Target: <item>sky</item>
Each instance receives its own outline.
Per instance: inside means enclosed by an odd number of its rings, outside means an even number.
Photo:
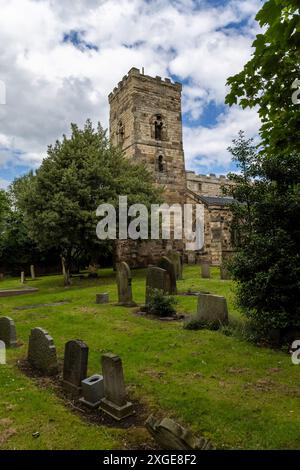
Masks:
[[[256,137],[260,124],[256,110],[243,110],[238,107],[224,106],[224,100],[227,92],[226,79],[241,70],[252,54],[251,45],[260,28],[254,18],[262,4],[262,0],[14,0],[0,0],[0,187],[5,188],[15,178],[39,166],[46,155],[48,146],[69,132],[71,121],[81,126],[90,117],[95,125],[99,121],[107,129],[109,112],[107,96],[131,67],[144,68],[147,75],[166,77],[182,82],[183,132],[186,168],[202,174],[225,174],[233,168],[228,147],[241,128],[251,137]],[[3,105],[3,83],[7,94]]]

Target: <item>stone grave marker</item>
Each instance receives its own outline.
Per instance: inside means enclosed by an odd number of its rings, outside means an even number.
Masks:
[[[85,379],[81,381],[82,393],[83,397],[79,401],[88,407],[92,409],[99,407],[101,401],[104,397],[104,381],[103,376],[98,374],[94,374],[94,375]]]
[[[174,265],[170,259],[165,256],[163,256],[158,262],[158,267],[167,271],[169,279],[168,292],[171,295],[175,295],[177,292],[176,278],[176,274]]]
[[[107,293],[98,293],[100,294],[96,294],[96,304],[105,304],[109,303],[109,294]]]
[[[201,266],[201,277],[204,278],[210,279],[211,275],[210,272],[210,264],[208,263],[202,263]]]
[[[206,294],[202,293],[198,295],[197,315],[197,319],[209,322],[213,322],[218,321],[222,324],[228,323],[228,313],[227,302],[225,298],[221,296],[210,294]]]
[[[63,374],[63,387],[66,392],[70,393],[73,397],[77,398],[80,394],[81,390],[81,382],[87,377],[88,355],[89,350],[87,345],[83,341],[79,340],[70,340],[65,345],[64,359]]]
[[[20,280],[21,284],[24,284],[26,280],[25,277],[25,272],[23,271],[21,272],[21,276]]]
[[[146,297],[145,301],[146,305],[148,305],[150,298],[152,290],[155,289],[161,290],[164,294],[168,293],[169,285],[169,278],[168,274],[166,270],[155,266],[148,266],[147,270],[146,279]]]
[[[182,280],[183,267],[182,266],[182,261],[180,253],[175,251],[169,251],[167,254],[167,256],[172,262],[175,268],[176,280]]]
[[[120,357],[111,353],[102,355],[102,371],[104,379],[104,392],[105,398],[101,399],[100,407],[103,411],[113,417],[114,419],[119,420],[123,419],[133,414],[134,412],[132,403],[127,401],[127,397],[125,387],[122,362]]]
[[[49,335],[47,331],[41,328],[37,327],[32,329],[29,339],[28,356],[28,361],[32,367],[38,370],[46,375],[54,375],[58,372],[58,368],[56,350],[53,340],[53,338]]]
[[[31,279],[34,280],[35,280],[36,276],[35,275],[35,269],[34,265],[31,265],[30,267]]]
[[[117,275],[118,297],[118,305],[122,306],[133,307],[137,305],[133,302],[132,295],[132,280],[130,268],[126,262],[122,262],[117,264]]]
[[[16,330],[14,321],[9,317],[1,317],[0,320],[0,340],[4,342],[7,349],[8,348],[13,348],[17,347],[17,345]]]

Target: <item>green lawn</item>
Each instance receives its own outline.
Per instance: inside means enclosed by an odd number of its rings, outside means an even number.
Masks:
[[[38,293],[17,297],[0,298],[0,314],[11,316],[15,321],[19,339],[24,343],[22,347],[8,352],[8,364],[0,366],[0,449],[100,449],[123,448],[128,444],[134,447],[148,439],[143,427],[124,429],[92,425],[66,407],[50,387],[40,388],[34,380],[22,374],[16,365],[18,359],[25,358],[30,328],[38,326],[47,329],[54,339],[60,361],[63,357],[64,342],[80,337],[90,347],[89,374],[99,372],[101,352],[111,351],[122,356],[126,380],[132,398],[143,401],[151,412],[168,415],[188,426],[196,433],[203,433],[217,448],[236,449],[300,449],[299,369],[291,363],[290,357],[283,353],[257,347],[219,332],[184,330],[180,322],[161,322],[135,315],[131,309],[113,306],[118,297],[112,269],[101,270],[101,279],[95,280],[74,278],[72,288],[64,289],[60,276],[46,276],[26,284],[40,288]],[[198,266],[184,268],[184,280],[178,282],[179,291],[204,290],[227,296],[231,317],[241,316],[234,306],[233,285],[231,281],[219,281],[216,268],[210,281],[200,279]],[[134,299],[141,304],[144,300],[145,279],[143,270],[133,271]],[[196,297],[179,297],[178,311],[191,313],[196,311]],[[62,301],[70,301],[66,305],[25,310],[13,310],[17,306]],[[109,292],[111,305],[95,305],[96,292]],[[18,279],[1,281],[2,288],[19,286]],[[41,433],[37,439],[31,436],[35,431]]]

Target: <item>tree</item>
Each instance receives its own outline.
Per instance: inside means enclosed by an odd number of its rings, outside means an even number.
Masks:
[[[70,269],[78,260],[101,250],[106,250],[108,243],[97,239],[96,234],[97,219],[96,214],[97,207],[103,203],[109,203],[117,207],[119,195],[128,195],[128,204],[139,202],[148,205],[159,201],[160,190],[153,185],[152,178],[143,165],[134,164],[125,158],[120,148],[112,146],[100,124],[96,130],[92,128],[92,122],[88,119],[83,129],[79,129],[77,125],[71,124],[71,138],[63,137],[62,141],[57,141],[54,146],[49,145],[47,155],[35,175],[31,173],[14,182],[16,205],[24,212],[24,220],[31,236],[40,249],[58,249],[61,256],[66,285],[70,285]]]
[[[300,116],[300,106],[293,103],[292,98],[294,81],[300,78],[300,9],[299,0],[267,0],[258,13],[256,18],[261,27],[265,28],[264,32],[257,35],[253,44],[254,52],[250,61],[246,64],[241,72],[229,78],[227,83],[231,89],[225,100],[230,105],[238,103],[244,108],[248,107],[252,108],[257,106],[262,123],[260,131],[264,156],[272,158],[287,158],[295,152],[299,154],[300,138],[299,120]]]
[[[291,331],[300,327],[300,307],[299,302],[300,286],[300,159],[297,157],[293,166],[293,175],[289,174],[285,165],[279,166],[275,170],[269,165],[269,161],[256,152],[251,140],[246,140],[244,134],[240,133],[230,150],[240,170],[240,175],[228,175],[236,183],[229,191],[236,201],[231,207],[233,214],[232,230],[238,230],[240,243],[237,247],[237,253],[230,264],[230,269],[237,282],[237,299],[240,306],[261,338],[268,338],[276,331],[283,338]]]

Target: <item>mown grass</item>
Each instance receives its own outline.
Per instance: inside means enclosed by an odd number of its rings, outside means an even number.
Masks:
[[[146,403],[149,411],[173,417],[194,431],[209,437],[217,448],[236,449],[300,449],[299,368],[292,364],[289,356],[281,352],[257,347],[234,337],[227,337],[220,332],[184,330],[181,322],[162,322],[136,315],[133,310],[115,306],[117,295],[114,272],[110,269],[103,269],[100,278],[95,280],[74,278],[71,289],[64,289],[61,276],[46,276],[26,284],[40,288],[38,293],[17,297],[0,298],[0,314],[11,316],[15,321],[19,339],[25,344],[16,350],[9,350],[7,364],[0,366],[0,449],[100,449],[123,448],[128,441],[137,444],[143,441],[146,435],[143,428],[123,429],[92,425],[66,407],[50,388],[40,388],[34,380],[22,374],[16,364],[18,359],[25,358],[30,328],[37,326],[47,329],[54,339],[60,361],[63,357],[64,343],[70,339],[80,338],[90,346],[89,373],[100,371],[100,357],[102,352],[111,351],[122,356],[126,380],[131,396]],[[198,266],[189,266],[184,269],[184,280],[178,282],[178,291],[201,290],[223,295],[227,298],[230,314],[233,318],[241,318],[234,304],[233,282],[219,280],[217,268],[213,270],[213,276],[211,280],[200,279]],[[145,271],[133,271],[133,299],[142,304],[144,300]],[[196,311],[197,297],[178,296],[178,311],[192,313]],[[61,301],[69,301],[64,305],[24,310],[14,310],[18,306]],[[111,303],[108,305],[95,305],[96,292],[109,292]],[[0,288],[19,286],[18,280],[10,279],[1,282]],[[37,439],[31,435],[35,432],[41,433]]]

